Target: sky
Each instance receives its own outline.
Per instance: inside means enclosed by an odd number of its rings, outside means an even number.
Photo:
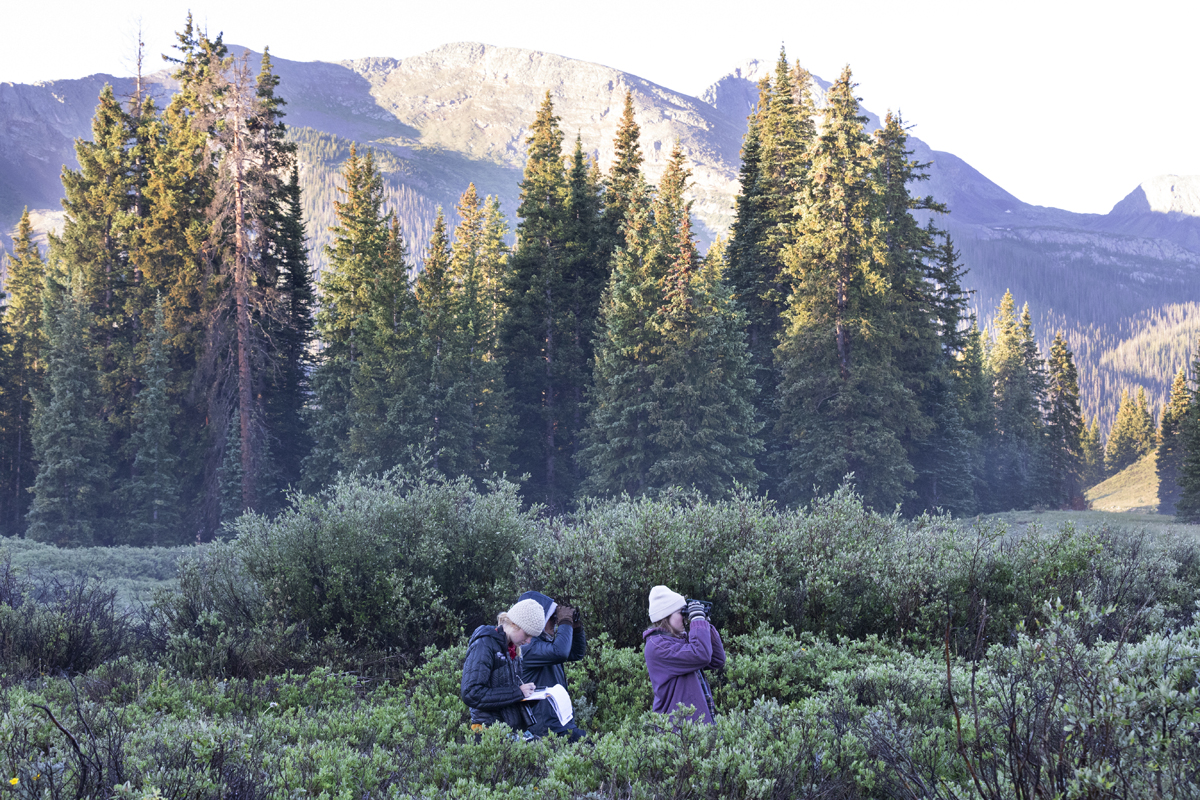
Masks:
[[[224,31],[226,42],[258,49],[268,44],[274,56],[287,59],[337,61],[369,56],[404,58],[456,40],[542,50],[618,68],[679,91],[695,94],[748,59],[777,59],[780,47],[814,74],[831,81],[849,63],[864,107],[877,114],[899,109],[915,134],[936,150],[952,152],[1023,201],[1077,212],[1104,213],[1143,181],[1160,174],[1200,175],[1200,62],[1193,43],[1200,16],[1200,4],[1183,0],[1126,2],[939,0],[739,0],[719,5],[673,0],[544,2],[540,0],[407,0],[287,3],[255,0],[75,0],[11,3],[0,14],[0,83],[77,78],[94,73],[132,74],[139,28],[146,46],[148,71],[158,70],[189,10],[210,35]]]

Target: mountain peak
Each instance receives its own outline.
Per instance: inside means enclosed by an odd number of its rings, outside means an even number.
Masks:
[[[1115,215],[1135,215],[1148,213],[1165,214],[1177,214],[1190,217],[1200,217],[1200,176],[1184,176],[1168,174],[1153,177],[1139,185],[1136,189],[1114,206],[1111,213]]]

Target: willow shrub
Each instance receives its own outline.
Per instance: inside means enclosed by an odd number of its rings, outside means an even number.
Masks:
[[[338,654],[369,653],[377,660],[412,661],[429,645],[457,641],[465,627],[493,618],[515,598],[514,570],[533,520],[522,510],[515,485],[499,480],[480,493],[468,478],[447,479],[428,472],[413,474],[395,471],[381,477],[345,476],[319,495],[292,494],[288,508],[274,519],[249,513],[235,521],[232,538],[179,559],[179,593],[160,595],[156,614],[175,665],[193,672],[252,675],[315,663],[337,663]]]
[[[129,651],[134,645],[134,628],[128,612],[116,602],[116,592],[86,575],[67,577],[41,574],[35,575],[21,574],[5,555],[0,561],[0,677],[15,678],[39,674],[82,673]]]
[[[745,495],[714,502],[684,491],[657,497],[588,502],[573,516],[539,521],[525,557],[516,565],[519,586],[538,589],[582,610],[593,632],[606,632],[618,646],[637,646],[645,626],[648,589],[656,583],[715,603],[714,620],[723,633],[739,636],[764,625],[856,639],[878,634],[915,647],[942,647],[948,635],[954,651],[978,658],[986,644],[1009,641],[1016,626],[1044,621],[1044,603],[1060,598],[1071,605],[1077,596],[1099,605],[1116,607],[1111,635],[1143,636],[1163,620],[1185,625],[1190,619],[1200,571],[1200,550],[1195,542],[1142,532],[1079,529],[1068,523],[1052,530],[1034,525],[1013,533],[995,518],[965,521],[929,514],[910,520],[870,511],[849,484],[803,509],[781,509],[765,499]]]

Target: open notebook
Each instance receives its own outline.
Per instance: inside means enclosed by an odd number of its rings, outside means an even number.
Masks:
[[[559,683],[547,689],[537,690],[527,696],[526,701],[548,700],[557,715],[561,725],[565,725],[573,719],[573,708],[571,699],[566,689]]]

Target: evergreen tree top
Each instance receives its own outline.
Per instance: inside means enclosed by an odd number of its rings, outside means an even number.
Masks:
[[[640,129],[635,118],[635,110],[631,90],[626,90],[623,111],[614,142],[614,161],[609,173],[610,182],[627,189],[639,177],[643,158],[640,148]]]

